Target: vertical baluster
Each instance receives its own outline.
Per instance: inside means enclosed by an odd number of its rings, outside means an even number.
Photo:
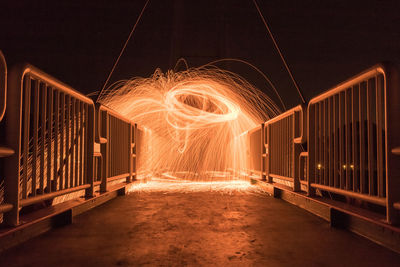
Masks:
[[[383,138],[382,134],[383,130],[384,116],[383,109],[384,111],[383,92],[383,79],[382,75],[376,76],[376,130],[377,136],[376,134],[377,152],[377,169],[378,191],[378,197],[384,197],[386,192],[385,183],[386,178],[383,174],[384,167],[383,162],[384,162],[383,143]]]
[[[345,130],[344,126],[345,122],[345,111],[346,107],[344,99],[344,93],[340,91],[339,96],[339,136],[340,154],[339,158],[340,166],[340,173],[339,188],[344,189],[345,185],[345,136],[344,132]]]
[[[79,160],[80,158],[79,165],[79,185],[83,185],[84,183],[84,162],[85,160],[83,156],[84,138],[84,104],[81,102],[80,101],[79,108],[79,130],[80,128],[79,137]]]
[[[339,187],[339,179],[338,175],[340,171],[341,165],[340,167],[339,156],[339,147],[340,141],[339,143],[340,132],[339,127],[340,123],[339,110],[339,95],[337,94],[333,96],[333,107],[334,111],[333,114],[333,119],[334,143],[334,147],[333,152],[334,152],[333,181],[333,185],[335,188]]]
[[[53,171],[52,173],[52,166],[54,169],[54,165],[52,165],[53,154],[52,151],[52,147],[55,147],[55,145],[53,145],[53,122],[54,118],[53,113],[53,90],[52,88],[48,86],[47,88],[48,92],[47,103],[47,112],[48,116],[47,125],[47,175],[47,188],[46,192],[48,193],[52,192],[52,183],[51,185]],[[55,180],[57,176],[53,176],[53,180]],[[55,148],[54,149],[55,152]]]
[[[350,167],[351,157],[351,129],[350,125],[351,115],[351,105],[352,101],[351,96],[351,88],[349,88],[344,91],[345,95],[345,178],[346,184],[345,188],[348,190],[352,189],[351,183],[352,181],[350,175],[351,171]]]
[[[374,152],[373,141],[374,136],[373,133],[374,111],[375,113],[374,104],[376,95],[375,94],[375,79],[369,79],[367,85],[367,129],[368,151],[368,170],[369,192],[370,195],[375,195],[376,187],[375,189],[374,174],[375,165],[374,162]]]
[[[359,113],[358,115],[359,107],[359,86],[358,84],[354,86],[353,85],[352,92],[352,167],[351,169],[353,177],[353,191],[355,192],[359,192],[359,174],[358,170],[359,166],[359,144],[358,140],[359,134],[357,127],[359,124],[358,117],[359,119]]]
[[[70,108],[71,112],[70,122],[71,134],[71,139],[70,158],[70,187],[74,187],[75,175],[74,177],[75,171],[74,173],[75,159],[75,144],[76,140],[75,131],[75,120],[76,122],[75,113],[75,104],[76,106],[75,98],[71,98],[71,104]]]
[[[359,180],[358,173],[357,169],[359,165],[359,154],[358,143],[359,145],[358,138],[357,128],[358,124],[358,96],[359,86],[358,84],[353,86],[351,93],[352,97],[351,112],[352,134],[351,133],[352,139],[352,161],[351,170],[353,177],[353,191],[355,192],[359,192]]]
[[[40,194],[44,194],[45,168],[45,144],[46,144],[50,143],[46,139],[46,120],[47,116],[46,112],[47,102],[47,88],[46,84],[42,83],[40,87],[41,97],[40,113],[41,125],[41,129],[40,134],[41,132],[40,153]],[[47,183],[48,179],[46,179],[46,184],[48,185]],[[47,176],[49,176],[49,173],[47,173]]]
[[[24,78],[24,116],[23,121],[24,119],[23,136],[23,166],[22,168],[23,172],[22,181],[23,179],[22,188],[22,198],[26,200],[28,194],[27,190],[28,178],[28,172],[27,174],[28,168],[29,150],[30,128],[30,116],[31,110],[30,112],[31,96],[31,77],[27,74]]]
[[[80,163],[79,154],[80,139],[79,128],[79,116],[80,108],[79,110],[80,105],[80,101],[78,100],[77,99],[74,106],[75,112],[74,120],[75,124],[75,140],[74,144],[75,154],[75,158],[74,167],[75,171],[74,175],[75,179],[75,186],[79,186],[80,185],[79,180],[79,161]]]
[[[61,125],[60,134],[60,150],[59,165],[60,163],[59,174],[60,179],[59,182],[59,190],[61,190],[65,188],[64,179],[65,175],[64,173],[64,169],[65,141],[65,94],[61,92],[60,91],[61,103],[61,108],[60,127]]]
[[[33,118],[33,152],[31,164],[32,165],[31,186],[31,191],[32,196],[36,196],[37,180],[37,171],[38,149],[38,135],[39,113],[39,85],[40,87],[39,81],[35,80],[33,82],[34,97]]]
[[[366,116],[367,99],[366,94],[367,96],[367,91],[366,82],[362,82],[360,85],[359,92],[359,128],[360,134],[359,138],[360,150],[360,191],[361,193],[365,193],[367,192],[366,187],[367,187],[366,178],[366,169],[367,165],[365,156],[366,152],[365,128]]]
[[[70,153],[70,147],[71,123],[70,125],[71,120],[70,116],[71,102],[71,97],[68,95],[66,95],[66,129],[65,127],[66,133],[66,140],[65,159],[65,188],[68,188],[72,186],[69,184],[70,180],[69,173]]]
[[[54,188],[52,188],[52,190],[57,191],[58,187],[60,183],[59,181],[60,177],[58,170],[59,164],[61,167],[61,162],[60,165],[58,161],[60,157],[58,153],[60,145],[59,146],[60,140],[60,131],[59,127],[60,123],[60,95],[59,91],[55,90],[54,91],[54,96],[55,102],[54,115],[55,121],[54,128],[55,126],[54,133],[54,161],[53,165],[54,165],[53,169],[54,183]]]
[[[322,166],[323,166],[322,169],[320,169],[318,177],[318,183],[321,184],[323,183],[323,169],[327,168],[326,167],[324,164],[323,142],[323,104],[321,101],[318,106],[319,114],[319,123],[317,127],[318,127],[319,131],[319,161]]]

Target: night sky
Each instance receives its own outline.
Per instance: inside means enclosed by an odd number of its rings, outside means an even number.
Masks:
[[[201,0],[197,1],[171,0],[151,0],[110,82],[137,76],[149,77],[158,66],[164,71],[173,68],[178,58],[183,57],[187,59],[190,66],[198,66],[220,58],[237,58],[245,60],[259,67],[276,85],[288,107],[299,104],[300,100],[251,0]],[[310,0],[294,1],[271,0],[267,1],[257,0],[301,88],[308,99],[376,63],[383,61],[400,62],[400,0],[377,1],[314,1]],[[0,6],[0,48],[5,55],[9,67],[18,62],[29,62],[82,92],[87,93],[100,90],[143,5],[146,0],[102,1],[18,1],[4,0]],[[273,97],[271,90],[258,74],[246,66],[235,63],[218,65],[236,72]]]

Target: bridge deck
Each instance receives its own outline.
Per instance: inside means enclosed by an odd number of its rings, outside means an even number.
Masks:
[[[215,192],[202,192],[198,193],[134,193],[127,196],[118,198],[88,212],[75,217],[73,224],[46,233],[0,255],[0,266],[113,266],[148,265],[179,266],[183,265],[256,266],[340,266],[396,266],[400,261],[400,255],[347,231],[332,228],[323,220],[299,208],[272,197],[256,194],[233,193],[232,195]]]

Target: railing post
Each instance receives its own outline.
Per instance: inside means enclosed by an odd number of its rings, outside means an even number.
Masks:
[[[132,182],[133,172],[133,155],[132,151],[133,147],[132,146],[133,140],[132,135],[134,131],[134,127],[130,122],[128,125],[128,144],[127,144],[129,148],[128,151],[129,166],[129,174],[126,179],[127,184],[128,183]]]
[[[88,110],[87,123],[87,139],[86,137],[87,142],[86,146],[87,152],[87,159],[86,157],[87,165],[87,175],[86,180],[90,187],[85,190],[85,195],[88,199],[89,198],[94,196],[94,154],[95,132],[95,121],[94,106],[92,105],[87,105]]]
[[[109,130],[109,116],[107,111],[102,111],[100,107],[99,108],[98,114],[99,118],[99,123],[101,124],[100,133],[100,137],[102,137],[101,133],[102,134],[105,134],[106,143],[105,144],[101,144],[102,164],[103,164],[102,169],[102,177],[100,187],[100,192],[107,192],[107,179],[109,175],[109,148],[111,140],[110,141]],[[105,116],[102,116],[102,112],[104,112]]]
[[[293,191],[297,192],[301,190],[299,173],[297,171],[299,167],[299,162],[297,161],[297,157],[299,156],[301,152],[301,148],[299,144],[295,142],[296,135],[296,131],[299,127],[299,112],[294,111],[292,118],[292,140],[293,138],[292,147],[293,168],[292,170],[293,180]]]
[[[138,140],[137,136],[138,132],[137,125],[135,122],[134,126],[133,137],[133,172],[133,180],[136,180],[137,178],[137,155],[138,147],[137,140]]]
[[[21,140],[22,106],[22,88],[24,73],[21,73],[20,68],[15,68],[9,73],[8,82],[8,109],[5,122],[6,128],[6,142],[8,146],[16,152],[13,155],[4,159],[5,166],[7,166],[4,171],[5,179],[5,202],[13,205],[13,209],[10,211],[4,214],[4,220],[5,224],[15,226],[19,224],[19,197],[20,187],[19,183],[20,179],[20,158],[21,146],[20,148]],[[28,76],[26,79],[30,79]]]
[[[400,145],[400,125],[398,121],[398,117],[400,113],[400,105],[397,103],[400,98],[400,77],[399,70],[394,66],[389,65],[389,66],[385,71],[385,98],[386,110],[385,119],[387,124],[385,129],[387,146],[386,155],[387,160],[386,163],[386,196],[387,222],[393,224],[400,224],[400,211],[394,208],[394,203],[400,203],[400,156],[397,155],[396,150]]]
[[[268,123],[265,128],[266,136],[266,169],[265,167],[266,173],[266,178],[268,183],[273,183],[273,178],[269,175],[271,170],[271,148],[272,150],[271,141],[271,127]]]
[[[265,123],[262,123],[261,126],[261,148],[260,146],[261,152],[261,179],[262,181],[266,181],[266,157],[267,155],[265,143]]]
[[[314,153],[315,145],[316,140],[314,139],[316,138],[314,130],[315,128],[315,105],[309,105],[307,111],[307,148],[308,152],[307,163],[307,195],[311,197],[315,196],[315,190],[311,185],[311,183],[313,183],[315,179],[315,157]],[[313,131],[310,130],[313,129]]]

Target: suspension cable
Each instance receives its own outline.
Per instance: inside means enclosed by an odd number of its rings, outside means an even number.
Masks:
[[[257,0],[253,0],[253,2],[265,26],[269,34],[270,38],[271,38],[276,49],[279,54],[282,61],[299,95],[301,99],[303,104],[306,104],[306,101],[294,77],[282,53],[270,29],[258,5],[256,1]]]
[[[149,0],[146,0],[146,1],[135,23],[131,30],[131,31],[120,52],[109,74],[98,96],[96,102],[98,101],[107,85],[118,63],[121,57],[124,52],[126,47],[134,32],[148,4]]]

